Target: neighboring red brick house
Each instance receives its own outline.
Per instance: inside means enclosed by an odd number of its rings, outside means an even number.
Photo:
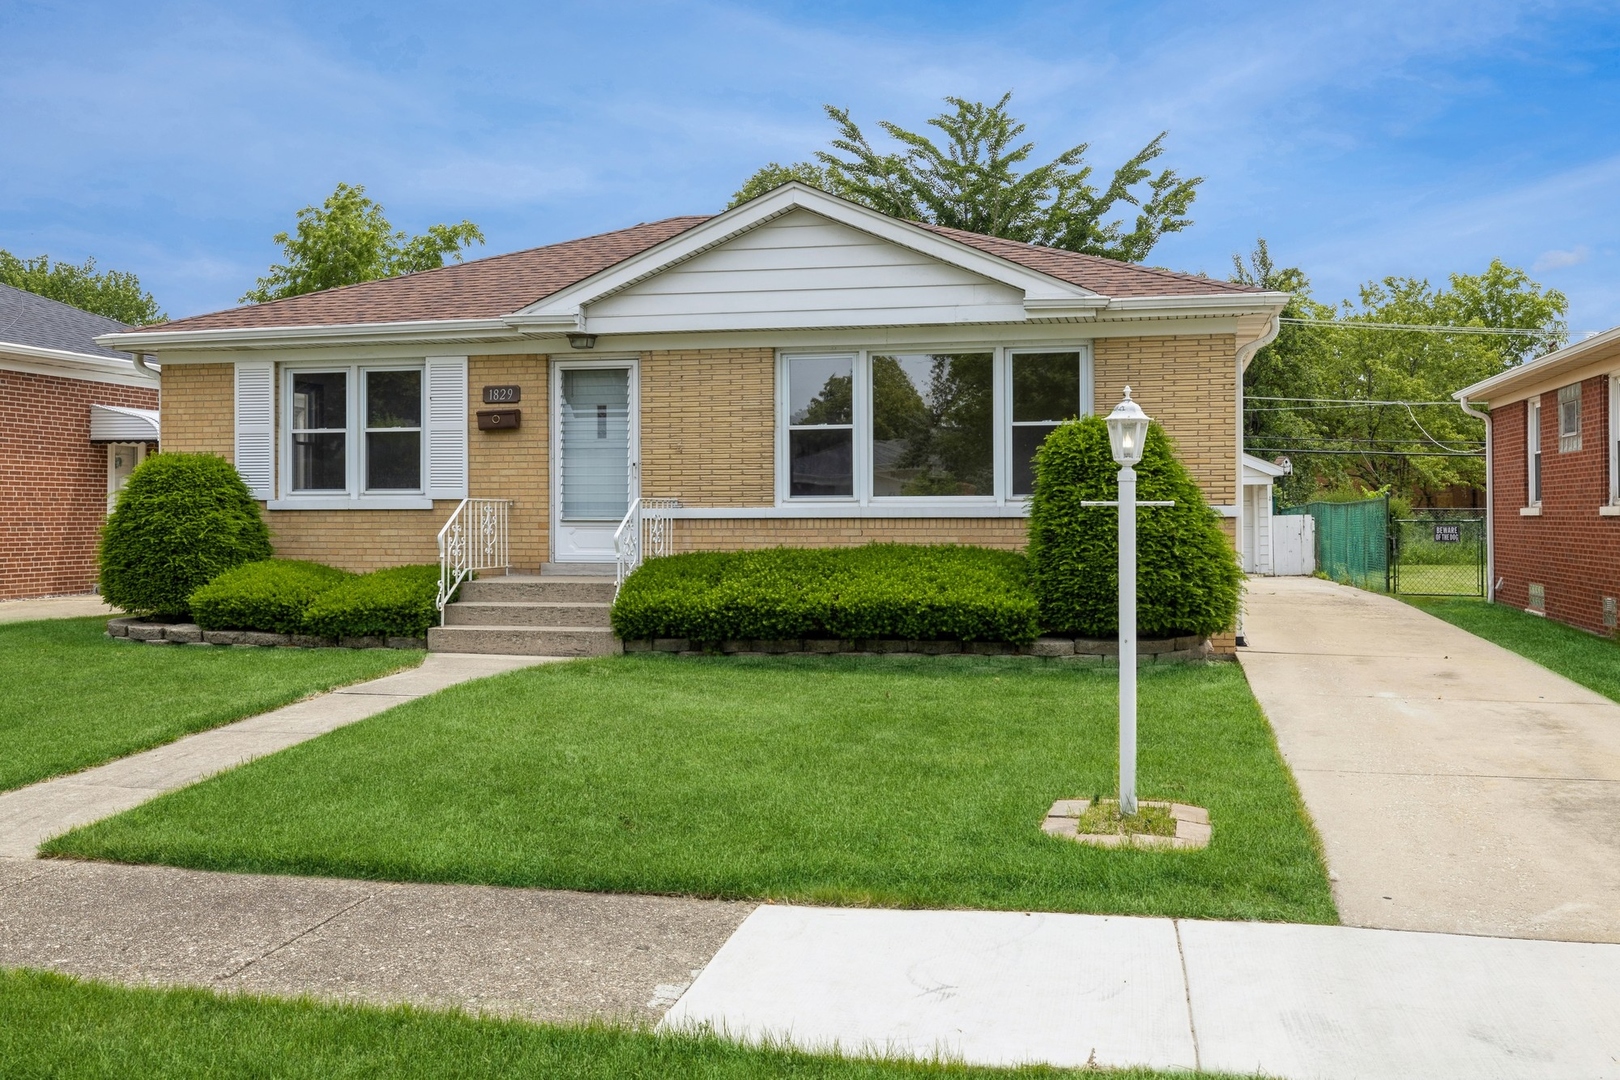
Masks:
[[[0,599],[84,593],[96,588],[96,543],[112,495],[147,451],[157,449],[159,396],[156,373],[138,368],[130,354],[108,350],[94,343],[94,336],[126,329],[124,324],[0,284]]]
[[[1488,407],[1488,528],[1490,536],[1489,585],[1492,599],[1605,635],[1615,634],[1620,588],[1620,427],[1620,328],[1616,328],[1461,390],[1454,396],[1466,406]]]

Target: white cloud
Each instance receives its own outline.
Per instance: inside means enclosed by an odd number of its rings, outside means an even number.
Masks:
[[[1568,250],[1553,249],[1542,253],[1533,264],[1533,269],[1538,272],[1575,266],[1585,262],[1590,258],[1590,249],[1583,244]]]

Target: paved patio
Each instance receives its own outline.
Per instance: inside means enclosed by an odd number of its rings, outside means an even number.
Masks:
[[[1349,925],[1568,940],[1620,942],[1620,705],[1512,653],[1396,600],[1310,577],[1250,580],[1241,661],[1321,833],[1342,919]]]

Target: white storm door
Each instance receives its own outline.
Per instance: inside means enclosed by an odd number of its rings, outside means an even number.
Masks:
[[[634,363],[564,362],[555,364],[553,504],[554,535],[553,558],[556,562],[614,561],[613,536],[637,493],[634,478],[636,459],[636,387]]]

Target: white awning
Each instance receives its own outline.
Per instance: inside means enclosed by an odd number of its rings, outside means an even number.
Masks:
[[[116,406],[91,404],[91,442],[98,442],[159,443],[159,411]]]

